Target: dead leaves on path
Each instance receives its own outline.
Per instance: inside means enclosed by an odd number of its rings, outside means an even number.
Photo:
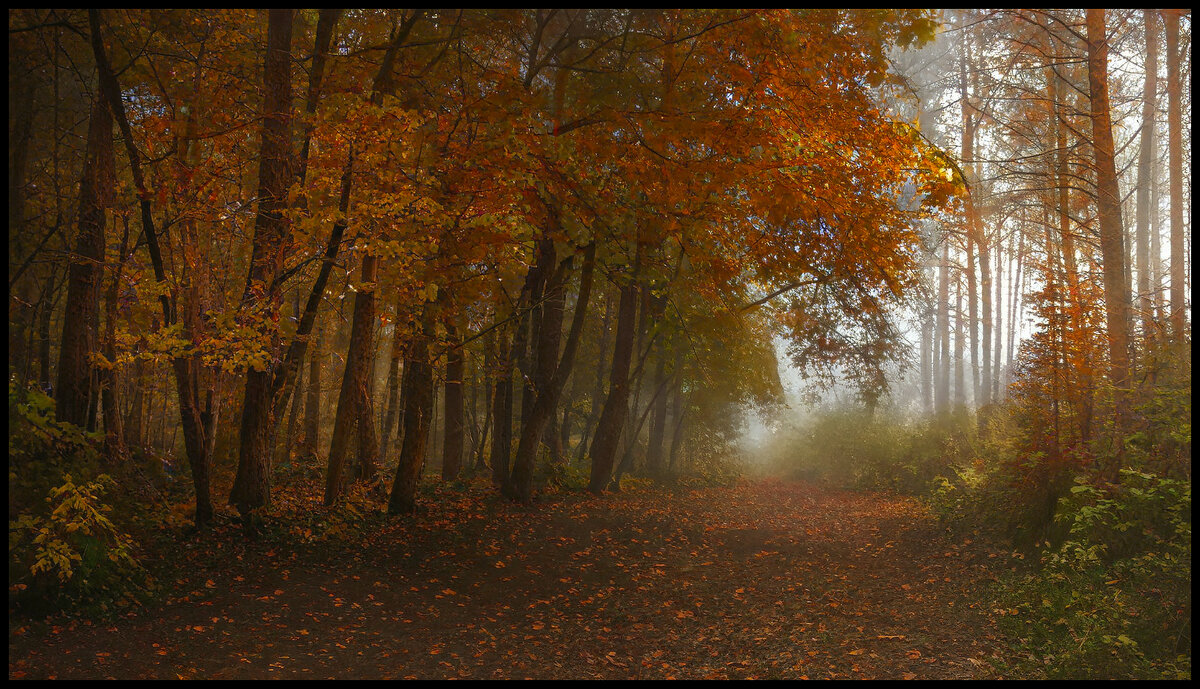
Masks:
[[[957,678],[973,676],[970,659],[987,653],[992,630],[986,617],[972,606],[969,585],[986,573],[987,553],[976,545],[946,542],[930,515],[912,500],[878,494],[827,492],[795,483],[755,483],[728,488],[671,492],[638,491],[603,497],[561,495],[529,509],[498,500],[484,489],[434,494],[428,518],[382,521],[361,540],[339,548],[302,539],[250,543],[232,534],[193,547],[177,589],[162,609],[107,629],[87,628],[37,640],[22,637],[9,668],[36,676],[104,677],[120,666],[138,677],[173,677],[187,669],[197,676],[245,677],[590,678]],[[45,653],[48,643],[78,649],[69,662]],[[96,653],[109,653],[100,671]]]

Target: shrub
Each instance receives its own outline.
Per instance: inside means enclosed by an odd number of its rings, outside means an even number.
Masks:
[[[998,598],[1003,630],[1019,640],[1032,656],[1032,669],[1051,678],[1190,678],[1191,512],[1190,483],[1124,469],[1120,484],[1102,488],[1081,480],[1060,503],[1056,517],[1068,534],[1065,540],[1042,554],[1039,571],[1024,573],[1002,583]]]
[[[69,474],[63,476],[63,484],[51,489],[45,499],[46,509],[30,514],[22,514],[9,522],[9,542],[10,586],[27,601],[35,600],[50,605],[66,602],[97,606],[102,612],[110,603],[127,599],[149,584],[145,573],[133,556],[134,544],[130,536],[118,528],[110,519],[111,506],[104,503],[103,495],[115,485],[108,475],[102,474],[94,480],[75,482]]]
[[[112,604],[140,595],[149,582],[134,556],[134,540],[112,520],[112,505],[104,499],[116,482],[108,474],[99,472],[101,435],[88,433],[76,426],[55,420],[54,401],[39,391],[23,389],[9,382],[9,565],[10,601],[37,614],[68,607],[81,607],[85,613],[104,612]]]

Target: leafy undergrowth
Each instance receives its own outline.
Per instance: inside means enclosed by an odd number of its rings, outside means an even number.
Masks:
[[[916,500],[887,494],[840,492],[789,481],[667,491],[639,486],[601,498],[575,493],[548,494],[531,507],[516,506],[496,496],[484,482],[425,487],[425,514],[387,519],[377,498],[362,490],[337,508],[323,508],[317,499],[284,492],[251,539],[229,520],[200,535],[181,528],[163,538],[155,572],[162,588],[159,601],[109,622],[61,619],[37,622],[10,619],[9,678],[610,678],[853,678],[942,679],[986,676],[1004,645],[979,590],[1012,565],[1008,555],[960,537],[951,540]]]

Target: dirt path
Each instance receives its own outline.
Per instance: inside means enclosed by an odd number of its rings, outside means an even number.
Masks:
[[[188,565],[167,603],[109,624],[22,625],[10,616],[9,677],[46,678],[523,678],[969,678],[979,676],[983,660],[1001,647],[984,605],[973,600],[974,588],[1004,559],[971,542],[950,542],[927,512],[911,499],[872,493],[833,492],[798,483],[766,482],[694,491],[641,491],[606,497],[554,496],[528,509],[510,505],[481,490],[440,494],[430,512],[415,519],[385,521],[367,542],[339,548],[278,538],[248,542],[230,526],[180,547]]]

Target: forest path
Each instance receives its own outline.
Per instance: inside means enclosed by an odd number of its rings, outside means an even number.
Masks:
[[[248,541],[231,524],[180,545],[183,572],[166,602],[108,624],[81,622],[19,626],[10,613],[9,677],[47,678],[523,678],[820,678],[941,679],[979,677],[1002,644],[977,589],[1008,559],[976,543],[950,540],[925,508],[910,498],[887,494],[834,491],[801,483],[764,480],[726,488],[631,491],[609,496],[554,495],[530,507],[513,506],[481,488],[455,492],[438,489],[429,512],[414,519],[379,520],[380,528],[362,544],[305,543],[292,535]]]

